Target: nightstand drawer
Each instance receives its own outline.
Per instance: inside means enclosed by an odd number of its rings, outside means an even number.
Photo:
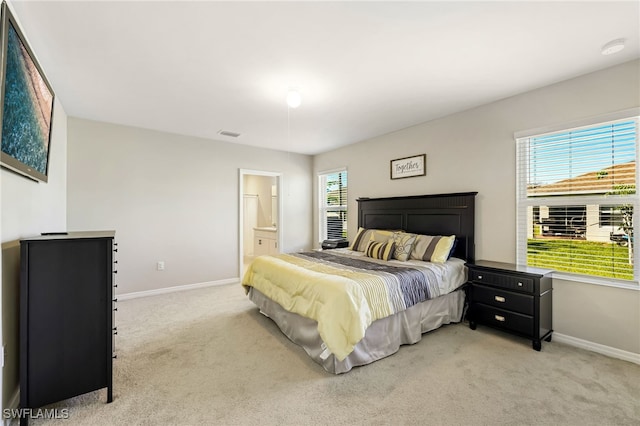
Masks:
[[[474,305],[473,310],[474,318],[486,324],[515,331],[523,334],[529,336],[533,335],[534,322],[532,316],[520,314],[479,303]]]
[[[530,278],[526,278],[522,277],[476,270],[470,270],[470,278],[473,282],[487,284],[507,289],[516,290],[533,293],[534,289],[534,280]]]
[[[502,290],[497,288],[480,285],[473,285],[473,301],[500,308],[528,315],[534,315],[534,296]]]

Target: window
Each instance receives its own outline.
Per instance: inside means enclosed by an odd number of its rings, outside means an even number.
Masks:
[[[341,170],[319,174],[319,178],[320,209],[319,216],[319,240],[339,238],[347,238],[347,170]]]
[[[638,146],[638,117],[632,117],[558,131],[517,137],[517,238],[518,262],[533,266],[550,268],[560,272],[598,277],[638,281],[638,272],[634,265],[638,258],[634,251],[633,222],[639,208],[639,198],[636,192],[638,173],[636,166]]]
[[[599,227],[609,227],[620,228],[623,224],[624,212],[621,206],[609,205],[601,205],[599,208]]]

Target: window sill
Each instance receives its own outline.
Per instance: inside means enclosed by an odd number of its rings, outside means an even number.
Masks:
[[[640,291],[640,284],[636,281],[628,281],[609,278],[603,278],[580,275],[575,275],[563,272],[553,272],[552,277],[555,279],[559,279],[568,281],[612,287],[630,290]]]

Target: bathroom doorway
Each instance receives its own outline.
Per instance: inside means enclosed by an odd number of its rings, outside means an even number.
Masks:
[[[282,199],[280,193],[282,173],[240,169],[239,193],[239,275],[241,279],[252,260],[259,255],[268,254],[276,254],[280,252],[282,231],[280,217],[282,217]]]

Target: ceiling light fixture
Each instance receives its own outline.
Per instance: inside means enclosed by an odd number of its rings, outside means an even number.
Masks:
[[[601,51],[602,55],[610,55],[618,52],[624,49],[625,45],[625,39],[616,39],[607,43],[602,47]]]
[[[301,96],[298,90],[296,89],[289,89],[286,100],[287,100],[287,105],[291,108],[296,108],[300,106],[301,102]]]

